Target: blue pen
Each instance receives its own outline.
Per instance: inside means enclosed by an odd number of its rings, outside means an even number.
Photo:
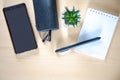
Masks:
[[[100,38],[102,37],[97,37],[95,38],[94,38],[84,41],[78,43],[68,46],[55,50],[57,51],[54,51],[58,53],[63,52],[69,50],[71,48],[84,44],[94,41],[102,39]]]

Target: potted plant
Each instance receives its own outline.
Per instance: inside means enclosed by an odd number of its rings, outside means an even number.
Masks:
[[[68,27],[72,26],[73,27],[77,27],[80,21],[80,11],[79,10],[75,10],[74,6],[72,10],[70,10],[66,7],[65,9],[67,10],[63,13],[63,18],[62,18],[64,21],[65,25],[69,26]]]

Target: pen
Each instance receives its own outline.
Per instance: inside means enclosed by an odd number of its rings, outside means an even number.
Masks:
[[[95,38],[94,38],[84,41],[71,45],[61,48],[56,50],[55,52],[59,53],[62,52],[69,50],[71,48],[84,44],[94,41],[101,39],[101,37],[97,37]]]

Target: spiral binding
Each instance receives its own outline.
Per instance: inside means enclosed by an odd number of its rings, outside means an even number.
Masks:
[[[102,11],[89,8],[89,11],[97,14],[107,16],[107,17],[117,19],[117,17],[108,13]]]

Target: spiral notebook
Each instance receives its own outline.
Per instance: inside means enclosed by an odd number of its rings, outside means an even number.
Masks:
[[[88,8],[85,19],[83,25],[79,34],[78,41],[79,42],[80,42],[91,39],[97,37],[101,37],[101,39],[96,41],[92,42],[82,45],[75,47],[75,49],[74,50],[81,53],[85,54],[89,56],[95,57],[101,59],[105,59],[106,56],[109,49],[110,44],[115,30],[118,20],[118,16],[115,16],[101,11],[90,8]]]

